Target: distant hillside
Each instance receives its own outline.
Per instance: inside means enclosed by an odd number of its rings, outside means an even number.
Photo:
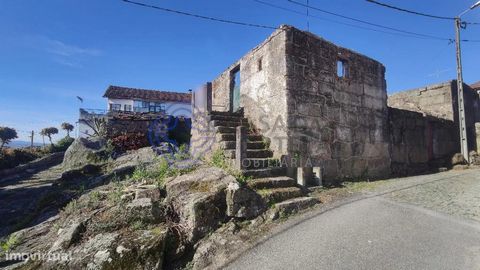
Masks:
[[[15,141],[10,142],[7,146],[13,148],[17,148],[28,147],[32,144],[30,143],[32,142],[26,141],[17,140]],[[40,143],[35,143],[34,141],[34,146],[42,146],[42,144]]]

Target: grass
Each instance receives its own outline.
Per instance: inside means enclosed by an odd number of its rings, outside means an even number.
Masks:
[[[20,239],[19,238],[16,234],[11,234],[8,239],[4,242],[1,242],[0,245],[3,251],[6,252],[10,251],[11,250],[17,245],[18,245]]]
[[[146,228],[148,226],[141,220],[137,220],[135,221],[131,224],[131,228],[134,230],[141,230]]]
[[[170,177],[179,176],[190,172],[196,169],[195,165],[183,168],[174,165],[178,161],[185,160],[186,156],[183,154],[179,154],[178,156],[174,156],[174,159],[169,162],[165,157],[159,158],[153,165],[148,167],[142,164],[138,166],[133,173],[131,179],[134,181],[140,182],[143,181],[156,184],[160,187],[164,186],[166,178]]]
[[[215,167],[225,170],[227,173],[235,177],[238,182],[240,182],[240,184],[245,185],[248,181],[252,179],[253,178],[244,176],[242,172],[234,168],[233,167],[231,163],[226,157],[222,149],[218,149],[213,152],[213,153],[208,162],[209,165]]]
[[[79,210],[80,206],[80,202],[79,204],[78,200],[74,199],[67,204],[63,210],[63,212],[67,215],[71,215],[75,213]]]
[[[121,196],[123,195],[124,185],[123,183],[118,181],[119,182],[113,182],[114,186],[113,190],[109,192],[107,198],[110,203],[110,204],[115,205],[122,202]]]

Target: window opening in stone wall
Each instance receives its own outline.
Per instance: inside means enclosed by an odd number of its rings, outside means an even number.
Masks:
[[[347,75],[347,62],[343,60],[338,60],[337,63],[337,76],[340,78],[345,78]]]
[[[263,62],[261,57],[258,61],[258,71],[262,71],[263,67],[263,65],[262,67]]]

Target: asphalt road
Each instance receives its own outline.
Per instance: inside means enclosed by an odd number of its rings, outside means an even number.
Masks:
[[[480,223],[472,219],[443,213],[432,207],[421,207],[416,202],[408,203],[396,201],[389,192],[388,194],[364,198],[338,207],[312,217],[276,235],[245,253],[226,268],[231,269],[374,269],[480,269]],[[447,177],[441,174],[434,176],[441,180],[434,182],[439,186],[455,183],[462,183],[462,179],[471,179],[478,185],[473,179],[480,175],[477,170],[466,175]],[[425,187],[420,186],[413,187],[412,192]],[[432,181],[427,176],[424,181]],[[476,205],[480,205],[480,200],[476,200]],[[465,192],[456,192],[461,196]],[[434,192],[431,196],[436,196]]]

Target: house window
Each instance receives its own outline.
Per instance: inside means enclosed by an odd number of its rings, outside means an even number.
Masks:
[[[162,103],[156,102],[150,102],[149,108],[149,112],[154,112],[156,113],[165,112],[165,107]]]
[[[130,112],[131,110],[132,112],[132,106],[130,105],[125,104],[124,107],[124,111]]]
[[[150,103],[142,101],[138,100],[135,100],[134,103],[134,109],[133,107],[134,112],[148,112],[149,104]]]
[[[257,65],[258,67],[258,71],[262,71],[263,67],[263,61],[262,60],[264,59],[260,58],[258,61]]]
[[[110,111],[121,111],[121,104],[110,104]]]
[[[337,63],[337,76],[340,78],[346,78],[347,76],[347,61],[343,60],[338,60]]]

